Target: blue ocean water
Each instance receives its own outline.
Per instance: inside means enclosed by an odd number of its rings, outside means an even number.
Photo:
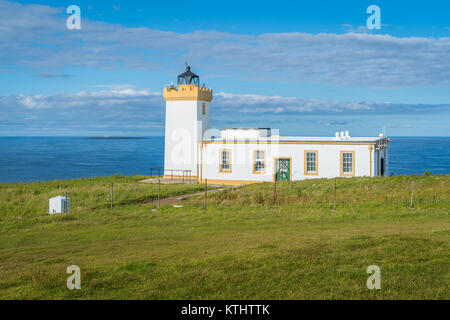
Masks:
[[[164,155],[164,137],[151,137],[140,139],[90,139],[78,137],[0,137],[0,182],[16,182],[41,181],[57,179],[69,179],[93,176],[105,176],[114,174],[125,175],[149,175],[149,169],[153,167],[163,167]],[[434,174],[450,174],[450,137],[392,137],[389,146],[389,174],[401,175],[422,174],[426,171],[430,171]]]
[[[76,137],[0,137],[0,182],[15,182],[42,181],[58,179],[70,179],[94,176],[106,176],[115,174],[124,175],[149,175],[151,167],[163,167],[164,159],[164,137],[151,137],[143,139],[91,139]]]

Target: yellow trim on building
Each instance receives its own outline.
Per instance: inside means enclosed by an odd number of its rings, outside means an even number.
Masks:
[[[351,177],[355,176],[355,151],[340,151],[340,176],[345,177]],[[352,153],[352,173],[350,174],[344,174],[343,171],[343,153]]]
[[[255,149],[257,150],[253,150],[253,159],[252,168],[253,174],[265,174],[266,172],[267,165],[266,160],[266,150],[260,149]],[[264,154],[264,171],[256,171],[255,168],[255,153],[258,152],[263,152]]]
[[[319,175],[318,156],[318,150],[304,150],[304,175],[315,176]],[[316,157],[315,156],[316,167],[316,171],[314,172],[308,172],[307,169],[307,153],[315,153]]]
[[[164,99],[167,101],[178,101],[195,100],[211,102],[213,93],[212,89],[203,88],[193,84],[181,84],[176,88],[164,88],[163,93]]]
[[[312,142],[298,141],[262,141],[256,140],[258,141],[254,141],[244,140],[246,141],[238,140],[218,140],[216,141],[202,141],[203,144],[307,144],[312,145],[316,144],[321,145],[375,145],[377,142],[342,142],[344,141],[336,142],[332,141],[328,142],[318,142],[310,141]]]
[[[212,179],[207,179],[208,181],[208,185],[212,184],[223,185],[233,185],[233,186],[238,185],[253,184],[258,183],[271,182],[269,181],[264,181],[244,180],[232,180]],[[204,184],[205,183],[205,179],[201,180],[200,179],[199,183]]]
[[[222,173],[232,173],[232,150],[230,149],[219,149],[219,172]],[[222,152],[224,151],[228,151],[229,153],[229,163],[230,169],[228,170],[222,170]]]

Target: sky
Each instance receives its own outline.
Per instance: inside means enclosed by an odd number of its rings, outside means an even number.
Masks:
[[[120,0],[22,1],[0,1],[0,136],[93,136],[102,135],[147,136],[164,134],[164,102],[161,90],[184,71],[186,61],[200,77],[201,83],[214,90],[211,125],[215,128],[234,127],[270,127],[280,130],[280,135],[333,136],[334,132],[348,130],[352,136],[376,136],[384,129],[389,136],[450,136],[450,1],[299,1],[124,1]],[[65,11],[72,4],[81,8],[81,30],[69,30],[65,24],[69,16]],[[381,12],[381,29],[368,30],[366,22],[371,15],[365,12],[370,5],[378,5]]]

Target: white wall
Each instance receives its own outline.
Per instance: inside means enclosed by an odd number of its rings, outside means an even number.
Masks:
[[[331,178],[340,176],[340,151],[355,151],[355,176],[370,176],[370,154],[369,145],[355,145],[345,144],[341,145],[327,144],[260,144],[252,143],[248,144],[240,143],[211,143],[204,145],[202,152],[202,179],[221,180],[258,181],[273,181],[274,167],[274,157],[292,157],[291,165],[292,177],[293,180],[299,180],[317,178]],[[318,175],[304,175],[304,150],[318,150]],[[254,174],[252,166],[253,164],[253,150],[266,150],[266,174]],[[232,154],[232,173],[223,173],[219,172],[219,158],[221,149],[230,149]],[[377,171],[372,167],[372,176]],[[372,166],[375,164],[372,158]]]
[[[199,142],[210,137],[203,136],[210,126],[210,103],[202,101],[166,101],[165,147],[164,169],[183,170],[192,170],[192,176],[197,176],[198,152]],[[206,115],[202,114],[202,103],[206,103]],[[174,174],[182,175],[182,172],[174,172]],[[170,174],[167,170],[165,174]]]
[[[221,129],[221,137],[224,139],[256,139],[269,137],[271,134],[271,130],[266,128],[229,128],[225,129]]]

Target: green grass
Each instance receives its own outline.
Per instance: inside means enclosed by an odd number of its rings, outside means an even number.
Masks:
[[[337,179],[336,210],[332,210],[334,181],[325,179],[277,184],[277,201],[273,208],[273,184],[256,184],[237,189],[209,194],[208,209],[203,211],[201,197],[188,200],[181,209],[166,205],[156,211],[147,203],[155,198],[156,186],[137,183],[144,177],[116,177],[24,184],[0,184],[0,298],[7,299],[310,299],[449,299],[449,247],[450,175],[437,176]],[[67,215],[48,216],[48,198],[65,191],[71,196],[71,213]],[[79,265],[82,275],[82,289],[71,291],[66,288],[66,268],[71,264]],[[381,266],[381,290],[368,290],[366,268],[370,265]],[[203,189],[201,185],[163,185],[165,196],[194,192]],[[109,211],[109,185],[114,180],[119,205]],[[414,181],[414,209],[410,208],[411,187]]]
[[[0,183],[0,216],[33,216],[46,215],[48,212],[48,202],[49,198],[59,195],[63,195],[66,191],[71,202],[70,209],[72,213],[86,213],[98,210],[109,209],[111,202],[111,183],[113,183],[114,199],[114,206],[119,207],[135,204],[141,204],[150,202],[157,199],[158,186],[154,184],[139,183],[139,181],[150,177],[140,176],[127,177],[114,175],[114,176],[99,178],[85,178],[73,180],[59,180],[47,182],[23,183]],[[201,191],[204,187],[197,184],[186,184],[166,185],[162,184],[160,193],[162,198]]]

